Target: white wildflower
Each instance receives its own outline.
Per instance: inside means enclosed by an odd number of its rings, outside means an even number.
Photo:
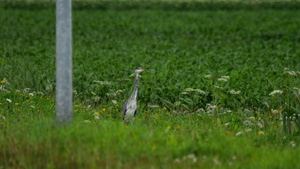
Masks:
[[[285,67],[284,70],[285,71],[289,71],[289,68]]]
[[[220,78],[216,80],[223,82],[227,82],[228,80],[224,78]]]
[[[174,161],[174,163],[181,163],[181,160],[178,158],[177,157]]]
[[[268,108],[269,108],[269,104],[267,102],[263,102],[264,105]]]
[[[215,105],[211,106],[213,105],[209,105],[209,108],[208,106],[207,111],[213,110],[217,108],[217,106]]]
[[[116,105],[117,103],[117,101],[116,100],[112,100],[112,103]]]
[[[195,154],[190,154],[186,157],[189,159],[192,159],[195,164],[197,161],[197,156],[196,158]]]
[[[300,88],[295,87],[292,89],[297,90],[295,91],[299,94],[297,95],[300,95]]]
[[[53,89],[53,85],[51,84],[47,84],[45,88],[47,92],[48,91],[52,91]]]
[[[7,101],[11,103],[12,101],[10,99],[6,99]]]
[[[295,147],[296,145],[294,141],[291,141],[290,144],[292,147]]]
[[[107,81],[98,81],[94,80],[93,82],[97,83],[104,86],[106,85],[110,85],[111,83]]]
[[[27,95],[31,96],[34,96],[34,93],[30,93]]]
[[[114,93],[107,93],[105,94],[109,97],[116,97],[116,94]]]
[[[227,113],[231,113],[233,111],[230,110],[226,110]]]
[[[213,86],[218,89],[222,89],[224,88],[216,85]]]
[[[300,88],[294,87],[293,88],[294,90],[299,91],[300,91]]]
[[[89,120],[84,120],[83,123],[91,123],[91,121]]]
[[[240,132],[236,133],[236,136],[240,136],[242,133],[243,132]]]
[[[181,104],[181,102],[179,101],[177,101],[173,104],[176,106],[180,106]]]
[[[241,93],[241,91],[238,91],[232,90],[231,89],[230,94],[235,95],[237,95]]]
[[[297,76],[296,72],[294,71],[288,71],[288,75],[289,74],[293,76]]]
[[[228,76],[222,76],[221,78],[229,80],[231,78]]]
[[[245,128],[245,132],[247,132],[247,133],[252,131],[252,129],[251,128],[247,128],[246,130]]]
[[[28,93],[30,89],[31,88],[25,88],[23,91],[23,93]]]
[[[203,77],[207,78],[211,78],[213,76],[211,75],[206,75]]]
[[[205,94],[205,92],[200,89],[198,89],[188,88],[184,90],[187,92],[197,92],[201,94]]]
[[[134,73],[129,76],[130,77],[134,77],[135,75],[135,73]],[[141,76],[139,73],[138,75],[139,79]]]
[[[37,92],[38,94],[43,95],[45,94],[42,92]]]
[[[159,105],[152,105],[148,104],[148,107],[153,108],[159,108]]]
[[[263,128],[263,125],[262,124],[258,122],[257,125],[259,128]]]
[[[213,159],[214,164],[219,166],[223,164],[219,161],[219,160],[215,158],[214,161]]]
[[[252,116],[248,118],[251,120],[255,120],[255,117]]]
[[[195,89],[195,92],[197,92],[201,94],[205,94],[205,92],[203,90],[199,89]]]
[[[99,116],[97,115],[93,117],[97,120],[99,120]]]
[[[196,111],[197,112],[202,112],[206,111],[202,108],[201,108]]]
[[[32,105],[30,107],[32,108],[36,108]]]
[[[244,109],[245,114],[246,113],[250,113],[250,110],[248,109]]]
[[[100,98],[99,96],[95,96],[91,98],[93,99],[92,100],[95,102],[99,102]]]
[[[224,126],[229,126],[229,123],[225,123]]]
[[[272,91],[269,95],[269,96],[273,96],[277,94],[282,94],[284,92],[280,90],[276,90]]]
[[[117,95],[123,93],[125,91],[123,90],[118,90],[115,92]]]
[[[252,123],[248,120],[246,120],[242,123],[246,126],[250,126],[251,124]]]
[[[185,91],[190,92],[195,90],[192,88],[186,88]]]

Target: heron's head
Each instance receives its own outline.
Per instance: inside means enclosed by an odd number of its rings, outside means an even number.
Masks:
[[[137,67],[135,70],[136,73],[139,73],[149,68]]]

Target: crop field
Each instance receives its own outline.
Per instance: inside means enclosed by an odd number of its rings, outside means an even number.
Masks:
[[[13,1],[1,1],[0,7],[0,169],[13,168],[177,168],[285,168],[300,168],[300,136],[300,1],[267,2],[262,3],[214,2],[124,1],[74,2],[72,14],[73,22],[73,122],[71,126],[57,127],[55,118],[55,5],[52,1],[40,3]],[[123,123],[121,115],[122,106],[130,95],[134,87],[134,71],[135,67],[150,67],[139,75],[140,87],[138,97],[139,112],[134,122],[127,125]]]

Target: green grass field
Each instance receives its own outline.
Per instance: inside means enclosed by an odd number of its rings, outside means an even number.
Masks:
[[[2,1],[0,8],[0,168],[166,168],[300,168],[299,159],[300,99],[300,2],[286,2],[250,4],[217,2],[218,3],[188,2],[173,3],[167,2],[124,2],[74,3],[73,18],[73,69],[74,107],[73,124],[60,129],[55,122],[55,3],[29,3]],[[133,89],[134,77],[130,76],[138,66],[151,68],[140,74],[139,113],[132,125],[124,125],[121,116],[121,108]]]

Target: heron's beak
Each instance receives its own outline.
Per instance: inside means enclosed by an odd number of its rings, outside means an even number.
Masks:
[[[142,71],[149,69],[150,68],[142,68]]]

